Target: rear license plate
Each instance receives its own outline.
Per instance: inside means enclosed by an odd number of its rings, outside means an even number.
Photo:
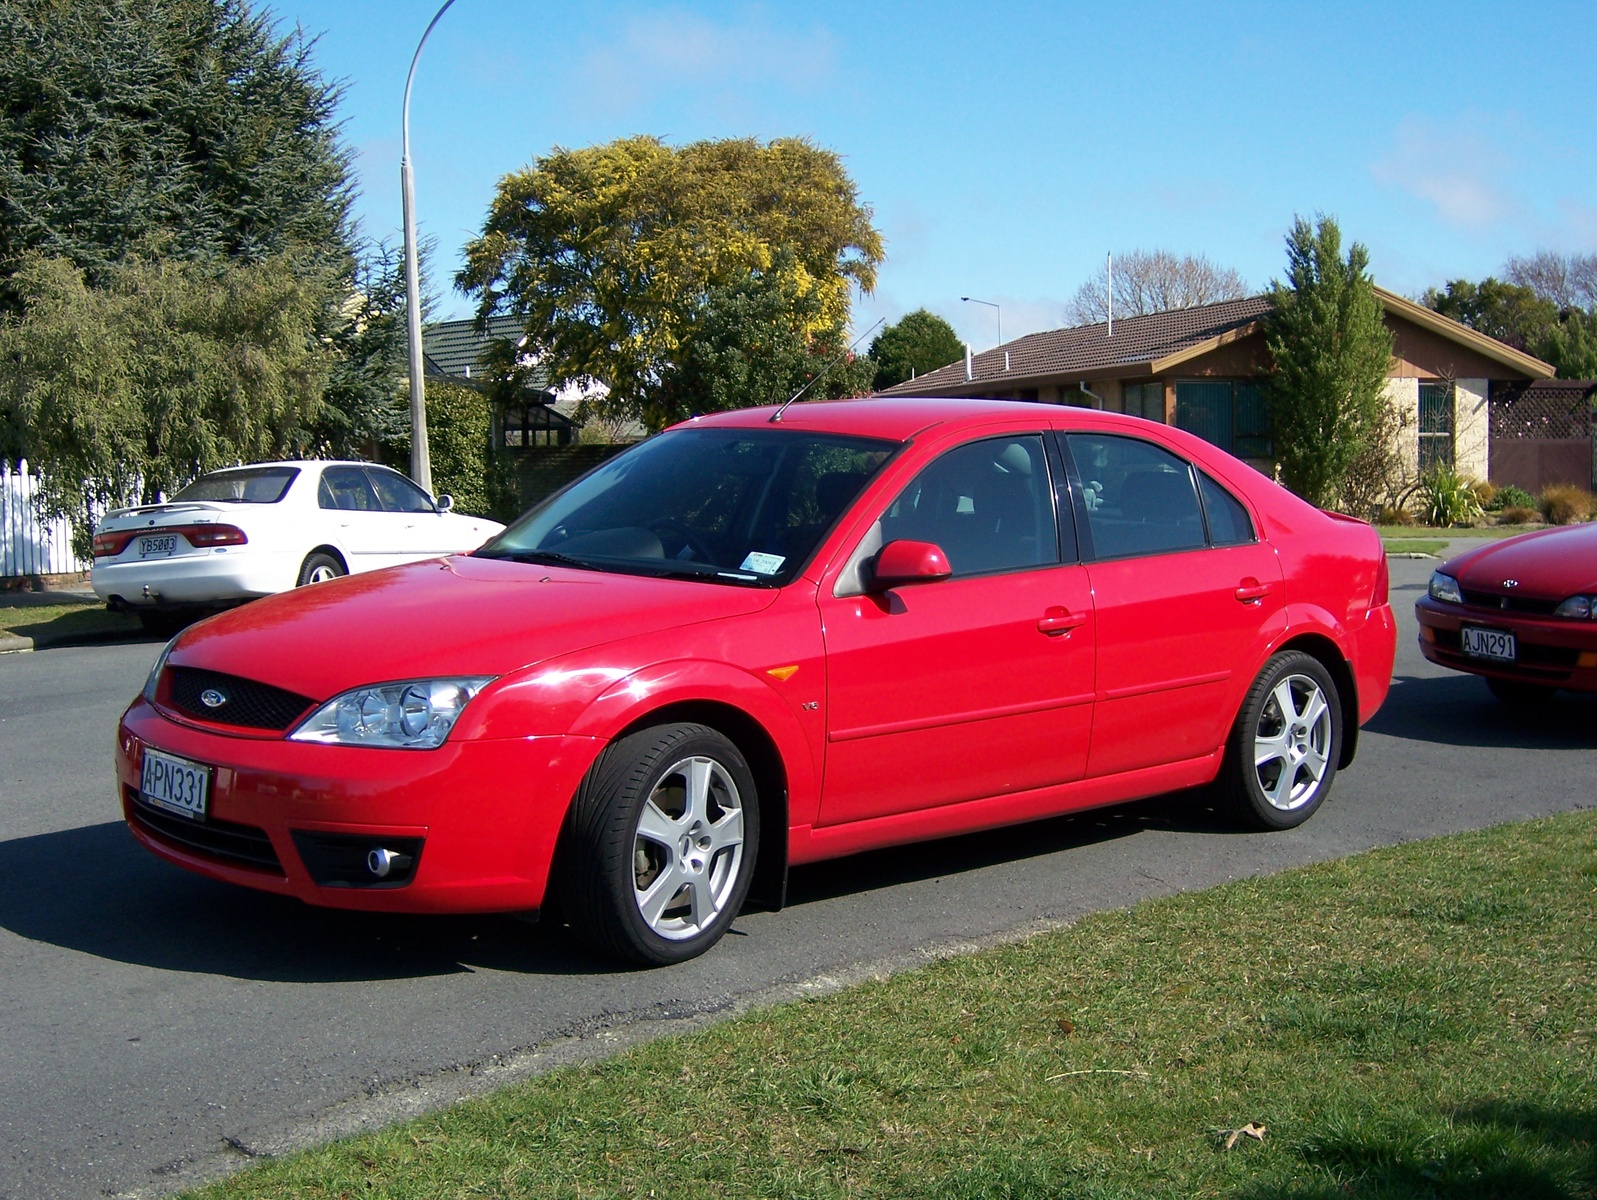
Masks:
[[[1461,631],[1461,641],[1463,652],[1469,656],[1507,662],[1516,661],[1516,637],[1510,632],[1465,626]]]
[[[148,803],[179,815],[198,820],[206,818],[210,767],[146,748],[143,757],[140,791],[143,799]]]
[[[166,535],[164,536],[148,536],[139,538],[139,553],[141,558],[170,556],[175,553],[176,545],[176,535]]]

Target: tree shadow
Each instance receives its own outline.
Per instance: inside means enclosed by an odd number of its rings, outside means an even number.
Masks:
[[[1386,703],[1363,728],[1365,732],[1403,739],[1445,745],[1513,749],[1597,749],[1597,695],[1561,692],[1544,704],[1507,705],[1494,698],[1480,678],[1460,673],[1449,673],[1443,676],[1397,676]]]
[[[160,861],[137,844],[121,821],[0,842],[0,926],[19,936],[108,959],[161,969],[273,982],[342,982],[399,979],[463,973],[478,968],[542,975],[603,974],[618,969],[583,953],[558,930],[499,916],[421,916],[360,913],[310,907],[296,900],[209,880]]]
[[[1266,1183],[1250,1186],[1236,1194],[1243,1200],[1329,1200],[1431,1197],[1443,1200],[1589,1200],[1597,1191],[1597,1111],[1493,1100],[1464,1106],[1445,1115],[1443,1123],[1423,1122],[1424,1128],[1395,1126],[1369,1130],[1340,1130],[1328,1137],[1307,1137],[1294,1151],[1298,1160],[1322,1172],[1323,1182],[1282,1186]]]

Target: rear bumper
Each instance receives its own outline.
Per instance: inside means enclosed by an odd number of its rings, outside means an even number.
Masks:
[[[1416,602],[1420,650],[1429,661],[1453,670],[1494,678],[1584,692],[1597,692],[1597,623],[1538,617],[1446,604],[1424,597]],[[1466,656],[1462,651],[1461,630],[1465,626],[1512,632],[1516,642],[1516,661],[1503,662]]]
[[[96,561],[91,570],[91,586],[102,602],[117,597],[130,608],[151,608],[247,600],[285,590],[294,584],[299,563],[291,553],[227,547],[164,560]]]
[[[1370,610],[1366,620],[1355,636],[1356,649],[1354,666],[1359,708],[1358,719],[1361,726],[1371,719],[1384,702],[1390,689],[1396,653],[1397,629],[1395,617],[1389,603]]]
[[[331,907],[375,911],[431,913],[528,910],[542,905],[560,827],[577,786],[600,747],[595,739],[565,736],[450,742],[431,752],[325,746],[218,734],[169,721],[140,698],[125,713],[119,726],[116,765],[119,798],[133,836],[157,856],[198,874]],[[212,767],[206,821],[198,822],[151,809],[137,799],[145,745]],[[344,847],[356,869],[363,863],[369,846],[416,850],[414,870],[397,884],[328,866],[328,847]]]

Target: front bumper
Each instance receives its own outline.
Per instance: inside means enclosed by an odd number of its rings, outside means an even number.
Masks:
[[[1419,644],[1423,655],[1432,662],[1451,669],[1487,677],[1576,691],[1597,692],[1597,623],[1531,615],[1438,602],[1427,596],[1417,600],[1415,611],[1419,627]],[[1465,625],[1509,632],[1515,636],[1517,655],[1512,663],[1469,657],[1462,652],[1461,630]]]
[[[119,722],[116,764],[119,798],[133,835],[157,856],[201,875],[336,908],[417,913],[520,911],[542,906],[560,826],[582,776],[602,746],[593,738],[562,736],[448,742],[434,751],[411,751],[329,746],[215,733],[168,720],[140,697]],[[213,767],[205,822],[151,811],[138,797],[145,745]],[[328,845],[349,847],[358,866],[368,840],[372,847],[398,845],[416,850],[414,870],[399,884],[327,868]]]

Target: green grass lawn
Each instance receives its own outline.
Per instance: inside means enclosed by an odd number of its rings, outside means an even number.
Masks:
[[[37,641],[109,633],[126,632],[131,636],[143,632],[135,617],[109,611],[97,600],[92,599],[79,603],[44,605],[20,604],[13,595],[8,604],[6,595],[0,593],[0,632],[32,637]]]
[[[1440,554],[1449,543],[1441,540],[1419,539],[1387,538],[1382,541],[1387,554],[1416,553],[1433,555]]]
[[[1451,527],[1444,529],[1413,525],[1377,525],[1377,530],[1383,538],[1445,537],[1449,539],[1462,538],[1503,538],[1548,527],[1538,524],[1479,527]]]
[[[1593,1197],[1597,1176],[1597,813],[1589,812],[1395,848],[1090,917],[1067,929],[810,1000],[757,1011],[706,1031],[658,1041],[596,1066],[569,1068],[415,1122],[256,1167],[201,1192],[206,1197],[950,1197],[1231,1197],[1278,1200],[1360,1197]],[[1251,1122],[1263,1138],[1227,1138]]]

